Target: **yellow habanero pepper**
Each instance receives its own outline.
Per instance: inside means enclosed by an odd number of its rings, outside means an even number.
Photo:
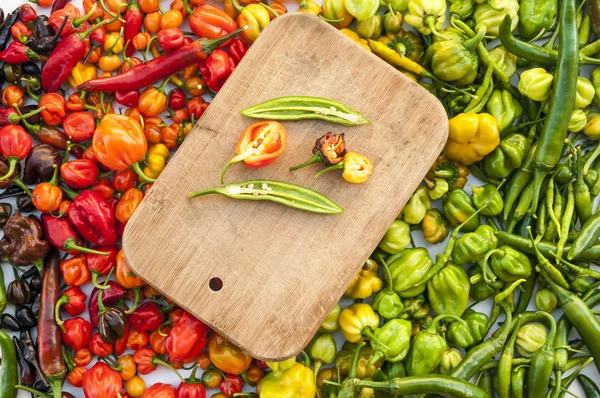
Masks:
[[[122,52],[124,47],[124,40],[120,33],[116,32],[113,32],[106,35],[106,38],[104,43],[103,48],[105,52],[111,52],[114,54],[118,54]]]
[[[312,370],[308,367],[300,363],[296,363],[290,368],[286,370],[273,371],[263,378],[261,382],[260,393],[260,398],[314,398],[316,395],[316,387]]]
[[[339,31],[348,37],[353,41],[357,43],[365,49],[370,52],[372,52],[372,51],[368,44],[368,40],[360,38],[357,33],[349,29],[345,28],[344,28]]]
[[[80,60],[72,71],[68,79],[69,83],[75,90],[77,86],[89,80],[97,78],[97,71],[96,66],[92,65],[86,65]]]
[[[481,160],[498,146],[500,142],[499,129],[496,121],[494,117],[487,113],[478,113],[469,112],[467,113],[462,113],[449,120],[449,130],[448,139],[444,148],[443,153],[450,159],[469,165]]]
[[[113,72],[121,67],[121,60],[118,55],[105,55],[100,58],[98,64],[99,68],[104,72],[108,73]]]
[[[298,12],[307,12],[316,16],[318,16],[322,13],[322,9],[320,5],[316,2],[312,0],[302,0],[299,5]]]
[[[348,287],[345,293],[345,295],[355,299],[364,299],[369,297],[382,289],[382,281],[378,275],[378,264],[371,259],[368,259],[358,274],[354,278],[354,279]]]
[[[351,23],[354,18],[346,9],[345,4],[345,0],[323,0],[323,15],[327,20],[336,21],[340,21],[338,22],[331,23],[335,28],[341,29],[347,27]]]
[[[296,357],[293,357],[286,360],[277,362],[266,362],[266,363],[272,371],[276,372],[277,371],[284,371],[289,369],[296,364]]]
[[[169,150],[163,143],[158,143],[151,146],[148,152],[146,159],[146,163],[147,165],[144,169],[144,174],[151,178],[157,178],[164,169],[166,165],[166,162],[169,158]]]
[[[339,317],[340,328],[344,336],[349,342],[354,343],[362,341],[365,336],[368,337],[373,336],[372,331],[379,327],[379,316],[374,311],[370,305],[365,303],[355,303],[342,311]]]
[[[270,22],[270,15],[267,9],[259,4],[253,3],[254,4],[249,4],[243,8],[238,17],[237,22],[239,26],[246,26],[248,27],[239,34],[243,40],[250,44],[254,42]]]

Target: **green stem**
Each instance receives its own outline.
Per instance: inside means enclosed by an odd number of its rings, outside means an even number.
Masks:
[[[66,329],[64,327],[64,323],[61,318],[60,313],[60,309],[63,304],[67,304],[68,302],[68,296],[66,295],[62,295],[55,305],[55,321],[63,333],[66,333]]]
[[[316,179],[320,176],[324,174],[333,170],[339,169],[343,169],[345,165],[345,163],[342,159],[342,161],[335,165],[330,166],[322,170],[315,174],[314,179]]]
[[[316,163],[323,162],[323,160],[320,154],[316,154],[308,160],[303,163],[300,164],[289,168],[290,171],[293,171],[298,170],[312,164]]]

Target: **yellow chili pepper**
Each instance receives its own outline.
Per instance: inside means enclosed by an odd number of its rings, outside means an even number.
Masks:
[[[316,395],[316,389],[313,372],[310,368],[300,363],[296,363],[290,368],[286,370],[273,371],[263,378],[261,382],[260,395],[263,398],[314,398]]]
[[[481,160],[498,146],[500,142],[499,129],[496,121],[494,117],[487,113],[482,113],[478,114],[471,112],[466,113],[462,113],[449,120],[449,131],[447,143],[443,151],[447,158],[469,165]]]
[[[354,279],[348,287],[345,293],[345,295],[355,299],[364,299],[369,297],[382,289],[382,281],[378,275],[378,264],[369,258],[358,274],[354,278]]]
[[[402,56],[397,52],[384,43],[372,40],[368,40],[368,43],[374,53],[387,62],[394,66],[402,68],[410,72],[423,76],[428,74],[423,67],[406,56]]]
[[[353,41],[357,43],[363,47],[365,49],[370,52],[372,52],[371,48],[370,48],[367,40],[360,38],[356,32],[346,28],[344,28],[339,31],[348,37]]]
[[[169,158],[170,154],[168,149],[163,143],[158,143],[151,146],[148,152],[146,159],[146,166],[143,171],[145,175],[151,178],[157,178],[165,168],[166,162]]]
[[[372,333],[373,330],[379,327],[379,316],[374,311],[370,305],[365,303],[355,303],[342,311],[339,317],[340,328],[345,338],[350,342],[355,343],[363,340],[365,336],[369,337]]]
[[[296,363],[296,357],[292,357],[292,358],[283,361],[275,362],[266,362],[266,363],[272,371],[276,372],[277,371],[284,371],[289,369],[295,365]]]
[[[298,12],[307,12],[312,14],[316,16],[320,15],[322,13],[322,9],[320,5],[316,2],[312,0],[302,0],[299,5]]]
[[[93,65],[85,65],[80,60],[72,71],[68,79],[69,83],[75,90],[77,86],[89,80],[97,78],[97,68]]]
[[[247,28],[240,33],[240,37],[250,44],[254,42],[270,22],[270,15],[267,9],[259,4],[253,3],[254,4],[249,4],[243,8],[238,17],[237,22],[239,26],[247,26]]]
[[[114,54],[118,54],[122,52],[124,47],[124,40],[122,36],[117,32],[113,32],[106,35],[106,39],[103,48],[105,52],[111,52]]]

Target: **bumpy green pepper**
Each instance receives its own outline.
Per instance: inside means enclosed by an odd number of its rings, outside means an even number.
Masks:
[[[357,19],[357,21],[365,21],[372,17],[372,16],[376,14],[379,7],[379,0],[345,0],[344,3],[345,8],[348,13]]]
[[[496,249],[489,251],[485,258],[488,259],[494,274],[503,282],[513,282],[519,279],[526,279],[532,273],[532,265],[527,255],[509,246],[501,246]]]
[[[404,207],[401,213],[403,217],[404,221],[410,224],[419,224],[425,216],[426,211],[430,208],[431,204],[427,187],[422,185],[417,188],[417,189],[413,194],[406,205]]]
[[[455,344],[460,348],[466,348],[482,341],[487,331],[488,316],[483,313],[479,313],[471,309],[467,309],[462,317],[462,319],[467,323],[454,322],[449,325],[447,335],[447,339]]]
[[[413,286],[423,278],[433,265],[433,263],[426,249],[424,248],[412,248],[403,251],[388,258],[387,262],[393,281],[393,286],[394,290],[402,298],[409,298],[414,297],[422,293],[425,289],[425,285],[417,286]]]
[[[503,138],[500,142],[499,146],[492,152],[485,157],[483,161],[483,170],[488,177],[496,179],[501,179],[506,177],[513,171],[520,167],[526,155],[528,146],[527,139],[523,134],[513,133]]]
[[[468,276],[463,267],[448,261],[448,264],[427,282],[428,301],[433,312],[437,314],[448,314],[461,316],[467,308],[471,284]]]
[[[483,260],[487,252],[496,248],[498,244],[498,240],[494,233],[494,229],[488,225],[481,225],[476,231],[464,234],[457,239],[452,254],[452,259],[456,264],[461,265],[468,263],[475,263]]]
[[[399,11],[395,11],[391,5],[392,4],[388,4],[388,12],[384,15],[383,20],[383,27],[386,33],[396,33],[401,30],[402,22],[402,15]]]
[[[437,316],[426,329],[417,334],[413,339],[410,345],[410,350],[405,363],[407,372],[411,376],[422,376],[432,373],[439,365],[442,359],[444,352],[448,349],[448,345],[444,337],[439,334],[437,328],[440,321],[447,318],[452,318],[459,322],[463,322],[459,317],[446,314]]]
[[[398,294],[393,289],[393,279],[387,263],[382,258],[380,260],[383,266],[383,274],[387,285],[385,289],[378,293],[373,300],[372,307],[376,311],[384,318],[389,319],[393,319],[398,317],[404,308],[404,307]]]
[[[596,104],[600,106],[600,66],[595,68],[592,72],[591,76],[593,85],[595,90],[595,95],[594,100]]]
[[[570,132],[578,132],[584,129],[587,123],[587,117],[586,112],[581,109],[573,109],[570,120],[568,126],[567,130]]]
[[[489,200],[487,207],[483,208],[479,214],[491,216],[495,216],[501,213],[504,206],[504,202],[500,193],[496,185],[491,184],[487,184],[482,186],[472,186],[472,195],[474,204],[477,209],[484,207]]]
[[[526,41],[530,41],[544,31],[548,31],[554,22],[557,11],[557,0],[520,0],[519,16],[520,20],[519,27],[519,33]]]
[[[411,322],[403,319],[392,319],[373,332],[375,339],[370,339],[370,344],[375,353],[369,364],[373,364],[384,358],[386,361],[393,362],[402,361],[408,353],[410,345],[412,326]]]
[[[449,8],[450,14],[454,14],[458,16],[461,20],[465,20],[469,18],[473,14],[475,7],[475,0],[448,0],[451,4]]]
[[[446,0],[410,0],[408,3],[408,12],[405,17],[406,23],[416,28],[422,35],[431,35],[429,34],[439,35],[438,31],[441,30],[445,21],[446,13]]]
[[[543,311],[551,313],[556,309],[557,305],[557,299],[553,291],[546,289],[540,289],[536,292],[535,301],[536,307],[539,311]]]
[[[357,21],[356,26],[356,30],[358,34],[361,38],[368,39],[374,39],[380,36],[382,31],[382,17],[378,14],[376,14],[364,21]]]
[[[315,366],[314,373],[317,374],[321,364],[327,364],[332,363],[335,359],[337,350],[336,343],[331,333],[322,333],[314,338],[310,344],[307,351],[312,360],[315,362]]]
[[[507,50],[501,44],[489,51],[490,59],[494,61],[497,67],[498,67],[509,77],[513,76],[516,72],[517,66],[517,56],[511,53]]]
[[[442,213],[437,209],[431,209],[426,212],[426,214],[421,224],[421,229],[425,240],[430,243],[435,244],[439,243],[445,240],[449,232],[447,226],[448,222]]]
[[[524,325],[519,329],[515,343],[517,352],[522,356],[528,358],[532,358],[537,351],[545,344],[547,337],[547,332],[545,327],[539,323],[529,323]]]
[[[390,6],[396,11],[403,13],[407,11],[408,9],[408,4],[409,0],[380,0],[380,6],[381,6],[385,7]]]
[[[380,249],[390,254],[395,254],[405,249],[410,243],[411,236],[410,233],[410,226],[404,221],[396,219],[388,229],[378,246]]]
[[[521,94],[535,101],[545,101],[550,95],[554,76],[542,68],[533,68],[524,71],[521,75],[518,85],[518,89]]]
[[[336,331],[339,327],[339,316],[342,310],[341,304],[337,303],[332,309],[323,322],[319,330],[321,332],[332,332]]]
[[[477,46],[485,36],[485,28],[478,27],[477,35],[467,40],[463,40],[458,36],[452,36],[445,40],[436,41],[427,50],[426,55],[426,59],[431,61],[431,68],[435,76],[439,79],[459,85],[467,85],[472,83],[476,79],[479,62],[479,59],[475,51]],[[445,30],[444,35],[451,36]]]
[[[360,350],[356,371],[356,377],[362,379],[366,377],[372,377],[375,373],[384,363],[383,359],[371,365],[369,363],[375,353],[370,346],[365,346]],[[336,354],[335,363],[335,368],[340,369],[340,376],[343,378],[347,376],[352,365],[352,363],[357,344],[351,343],[346,341],[343,345],[341,350]]]
[[[518,100],[514,98],[510,91],[503,89],[494,89],[486,104],[486,109],[496,120],[500,131],[514,124],[514,122],[520,118],[523,112],[523,108]]]
[[[430,311],[429,306],[425,299],[424,295],[420,295],[413,298],[403,300],[404,310],[401,318],[407,318],[419,320],[427,317]]]
[[[432,200],[436,200],[442,198],[449,190],[450,185],[445,179],[441,178],[435,178],[431,181],[425,178],[424,181],[427,186],[429,190],[429,195]]]
[[[466,220],[477,211],[470,196],[463,189],[454,189],[448,193],[448,195],[443,203],[444,214],[448,220],[451,226],[455,228]],[[467,232],[475,231],[480,225],[480,221],[478,217],[474,217],[466,224],[462,227],[462,231]]]
[[[472,284],[470,290],[470,295],[475,301],[479,302],[484,301],[498,293],[503,286],[502,282],[498,280],[492,282],[488,284],[484,280],[482,271],[480,265],[474,265],[467,271],[467,275],[468,275]]]
[[[576,98],[574,106],[575,109],[584,108],[590,105],[594,98],[595,93],[595,89],[593,83],[588,79],[584,77],[579,76],[577,81],[576,90]]]
[[[499,32],[499,28],[506,15],[510,15],[512,23],[511,26],[511,31],[515,29],[519,21],[519,2],[516,0],[493,0],[491,5],[490,2],[477,5],[473,16],[475,20],[476,24],[481,24],[485,26],[487,30],[487,35],[493,36],[497,36]]]
[[[463,357],[460,351],[455,348],[451,348],[446,350],[443,355],[440,364],[440,373],[445,375],[448,374],[462,361]]]

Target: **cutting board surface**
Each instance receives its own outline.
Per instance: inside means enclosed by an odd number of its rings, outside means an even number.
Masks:
[[[425,90],[318,18],[305,13],[292,13],[272,22],[253,46],[175,155],[127,225],[123,240],[125,255],[132,269],[149,283],[253,356],[265,360],[282,360],[297,354],[308,342],[392,223],[443,147],[447,132],[447,117],[440,103]],[[307,186],[327,196],[346,209],[342,215],[322,215],[296,210],[271,202],[241,201],[213,195],[188,200],[186,193],[218,186],[221,167],[234,155],[234,147],[242,131],[255,120],[241,116],[241,110],[269,99],[287,95],[311,95],[335,99],[359,111],[373,123],[357,127],[349,127],[318,121],[283,122],[288,136],[287,147],[283,155],[270,166],[260,169],[249,169],[240,164],[233,166],[227,174],[227,182],[255,179],[274,179]],[[287,169],[309,158],[316,139],[328,131],[345,134],[348,150],[365,154],[374,164],[373,176],[364,184],[349,184],[337,170],[314,180],[313,176],[322,167],[316,164],[292,173]],[[213,277],[222,280],[222,288],[216,292],[209,285]]]

